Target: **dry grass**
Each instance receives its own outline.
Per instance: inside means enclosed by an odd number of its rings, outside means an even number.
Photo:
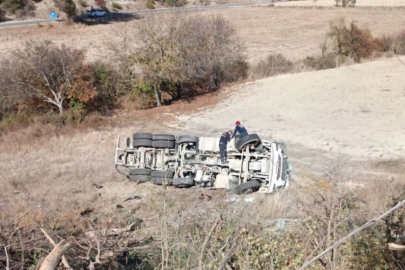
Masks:
[[[323,40],[324,36],[329,30],[329,21],[344,16],[349,21],[354,20],[362,27],[368,27],[374,36],[391,35],[398,33],[405,23],[405,19],[403,15],[403,10],[399,9],[386,10],[381,8],[369,9],[362,8],[348,9],[310,9],[290,8],[251,7],[204,11],[199,11],[208,14],[221,14],[235,26],[242,42],[246,45],[248,61],[252,64],[256,64],[271,54],[280,53],[293,61],[300,59],[307,56],[315,55],[320,53],[319,43]],[[116,24],[88,26],[79,25],[67,26],[56,23],[54,27],[41,27],[33,26],[5,29],[0,29],[0,57],[7,54],[11,48],[16,48],[29,39],[41,40],[47,38],[59,43],[71,44],[79,48],[87,50],[87,61],[109,58],[105,51],[107,45],[114,41],[118,41],[119,37],[114,29]],[[143,23],[140,21],[132,21],[127,24]]]

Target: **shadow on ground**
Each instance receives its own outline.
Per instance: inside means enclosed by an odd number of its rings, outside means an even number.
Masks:
[[[140,19],[140,16],[137,14],[119,13],[113,12],[109,12],[106,16],[93,18],[89,17],[88,16],[84,14],[79,16],[74,19],[74,22],[89,25],[108,24],[112,22],[123,22],[130,21],[136,19]]]

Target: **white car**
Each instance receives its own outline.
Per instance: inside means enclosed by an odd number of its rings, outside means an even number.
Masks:
[[[88,17],[102,17],[107,15],[107,11],[99,9],[95,9],[91,10],[86,12],[86,13]]]
[[[131,180],[138,183],[151,182],[158,185],[171,185],[181,188],[195,186],[221,188],[235,191],[239,194],[247,192],[256,191],[263,193],[271,193],[281,188],[288,188],[291,171],[291,167],[286,156],[286,148],[284,144],[260,139],[259,135],[251,134],[241,138],[234,138],[228,143],[227,156],[227,162],[223,165],[220,160],[219,149],[219,138],[210,137],[178,136],[166,134],[134,133],[132,141],[129,137],[118,136],[115,157],[115,164],[116,170]]]

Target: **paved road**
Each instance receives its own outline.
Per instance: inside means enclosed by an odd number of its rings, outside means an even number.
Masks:
[[[214,9],[227,8],[244,7],[251,6],[257,3],[270,3],[272,0],[263,0],[258,2],[252,3],[243,3],[229,4],[217,5],[197,6],[193,6],[178,8],[163,8],[152,10],[142,10],[130,12],[120,13],[111,13],[112,17],[117,16],[121,16],[127,14],[131,15],[140,14],[144,14],[154,12],[168,12],[176,10],[182,10],[191,11],[195,10]],[[16,27],[20,26],[36,24],[49,22],[56,21],[62,21],[62,19],[39,19],[37,20],[22,21],[14,22],[8,22],[0,23],[0,28]]]

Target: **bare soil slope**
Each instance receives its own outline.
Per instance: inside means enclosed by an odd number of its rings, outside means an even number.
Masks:
[[[233,126],[235,120],[239,120],[247,127],[248,131],[291,143],[301,144],[305,147],[347,154],[358,157],[392,157],[405,151],[405,117],[404,113],[405,103],[405,66],[400,63],[398,59],[394,58],[386,60],[322,71],[279,76],[241,85],[239,91],[230,92],[229,97],[214,107],[197,114],[178,117],[183,123],[182,129],[191,130],[203,130],[210,135],[217,135]]]

